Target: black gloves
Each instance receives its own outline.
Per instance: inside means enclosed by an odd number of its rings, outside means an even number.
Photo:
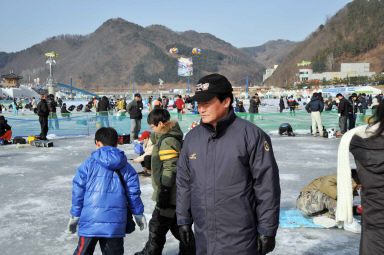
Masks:
[[[195,246],[194,234],[192,230],[192,225],[190,224],[186,224],[184,225],[180,225],[179,228],[180,240],[186,247],[190,248],[194,248]]]
[[[258,234],[258,238],[257,242],[258,246],[258,251],[259,255],[264,255],[272,251],[275,247],[275,237],[271,237],[265,236],[259,233]]]
[[[161,184],[160,189],[160,193],[159,191],[157,206],[162,209],[166,209],[170,207],[170,201],[171,191],[171,187],[162,186]]]

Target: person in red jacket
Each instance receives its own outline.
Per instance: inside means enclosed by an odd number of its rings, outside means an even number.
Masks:
[[[178,95],[178,98],[175,103],[176,103],[176,106],[178,114],[178,120],[181,121],[182,121],[182,114],[185,107],[185,104],[183,100],[182,101],[182,96],[180,95]]]

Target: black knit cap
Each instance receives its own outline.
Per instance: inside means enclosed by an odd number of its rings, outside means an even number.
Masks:
[[[233,89],[231,84],[225,76],[215,73],[203,77],[199,80],[197,85],[196,86],[196,90],[195,94],[191,99],[191,100],[199,102],[205,102],[209,101],[219,94],[225,95],[228,94],[232,94]]]

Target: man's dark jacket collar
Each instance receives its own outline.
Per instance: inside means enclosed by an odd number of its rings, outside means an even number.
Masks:
[[[233,122],[237,117],[234,112],[234,109],[231,107],[229,110],[228,114],[225,118],[218,121],[216,127],[216,131],[214,128],[211,124],[203,123],[201,119],[201,125],[207,129],[211,132],[215,134],[213,134],[214,137],[218,137],[222,135],[225,131]]]

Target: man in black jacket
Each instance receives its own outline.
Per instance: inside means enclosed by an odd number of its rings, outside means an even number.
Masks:
[[[104,95],[98,103],[96,110],[96,112],[98,112],[100,119],[100,126],[103,127],[109,127],[109,121],[108,116],[110,108],[111,108],[110,105],[108,98],[105,96]]]
[[[356,119],[356,115],[358,110],[360,109],[361,114],[362,113],[361,104],[358,98],[356,93],[354,93],[350,96],[349,100],[350,106],[351,104],[349,115],[348,114],[349,121],[348,130],[350,130],[354,128],[355,127]]]
[[[249,113],[250,115],[250,122],[254,123],[254,114],[258,114],[259,113],[258,109],[261,104],[260,100],[257,93],[250,99]]]
[[[320,137],[323,137],[323,127],[321,117],[321,112],[323,111],[324,107],[324,103],[320,98],[318,93],[314,93],[312,98],[310,102],[305,107],[308,113],[311,113],[312,125],[312,135],[316,137],[317,135],[316,126],[317,126],[319,133]]]
[[[187,245],[193,244],[193,234],[191,226],[194,222],[196,246],[196,254],[204,254],[208,255],[221,254],[263,255],[273,250],[275,245],[275,237],[279,222],[280,196],[279,171],[275,160],[270,137],[257,126],[235,115],[232,107],[233,97],[231,84],[225,77],[219,74],[211,74],[200,79],[193,100],[198,102],[198,109],[201,116],[201,124],[194,128],[186,135],[178,162],[176,179],[177,191],[176,211],[181,241]]]
[[[358,99],[360,102],[360,108],[359,108],[361,113],[363,114],[361,115],[365,115],[366,113],[367,108],[368,110],[368,102],[366,96],[365,92],[364,94],[363,92],[360,97]]]
[[[282,113],[285,108],[284,100],[282,96],[281,96],[279,104],[280,109],[280,113]]]
[[[47,97],[44,93],[41,97],[41,101],[39,103],[37,107],[37,111],[41,128],[41,132],[40,134],[41,140],[47,140],[48,127],[48,123],[49,109],[46,99],[47,99]]]
[[[49,128],[52,129],[53,129],[52,120],[54,120],[55,124],[55,129],[59,129],[59,120],[58,122],[56,111],[57,103],[53,94],[51,94],[48,96],[48,100],[47,102],[49,110],[49,119],[51,119],[51,121],[49,121]]]
[[[339,123],[340,131],[340,135],[343,135],[347,130],[347,121],[351,106],[347,99],[345,99],[343,95],[340,93],[339,92],[336,96],[339,100],[338,109]]]
[[[136,93],[133,100],[129,103],[127,107],[127,111],[130,115],[131,123],[131,139],[134,140],[138,139],[138,135],[141,129],[141,122],[142,116],[143,104],[141,99],[141,95],[138,93]]]

